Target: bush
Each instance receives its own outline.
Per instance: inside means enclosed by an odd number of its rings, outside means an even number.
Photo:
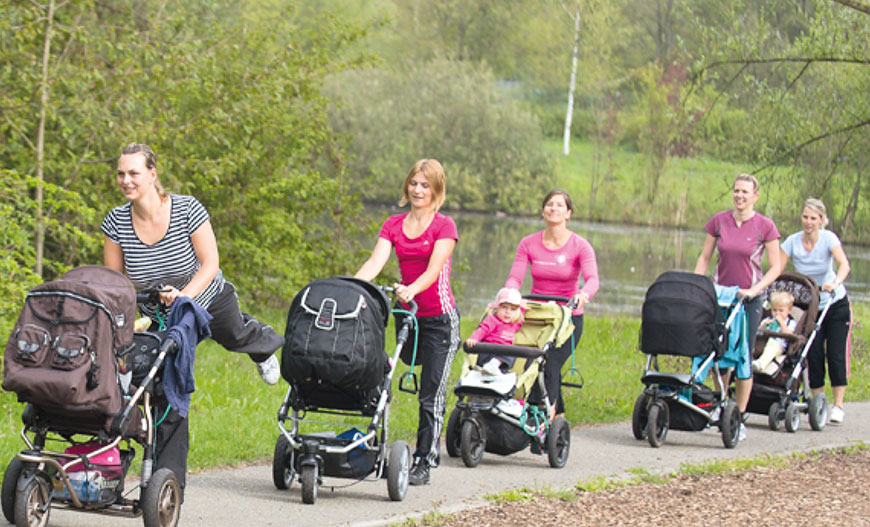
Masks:
[[[449,181],[447,207],[473,210],[534,211],[538,200],[554,183],[554,166],[540,148],[542,135],[538,120],[517,101],[502,93],[491,73],[466,63],[443,60],[434,61],[407,65],[401,70],[383,68],[346,72],[337,76],[328,84],[327,93],[340,103],[331,110],[331,123],[337,132],[348,136],[348,170],[362,181],[361,188],[367,198],[384,202],[395,202],[399,196],[401,182],[412,164],[419,158],[434,157],[443,163]]]

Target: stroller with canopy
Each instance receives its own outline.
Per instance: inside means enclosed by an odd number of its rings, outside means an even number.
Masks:
[[[408,338],[417,308],[413,302],[398,332],[395,353],[390,357],[384,351],[384,334],[391,311],[387,295],[394,289],[351,277],[335,277],[312,281],[296,295],[289,310],[281,363],[281,375],[290,385],[278,412],[278,435],[272,464],[274,485],[280,490],[288,489],[297,477],[301,483],[302,502],[314,504],[324,476],[360,480],[376,481],[386,475],[389,498],[394,501],[402,501],[407,493],[410,465],[410,449],[405,441],[388,442],[390,400],[392,396],[391,383],[403,344]],[[352,428],[337,435],[334,431],[301,433],[300,426],[308,414],[324,414],[338,416],[345,420],[368,421],[364,431]],[[343,422],[328,425],[348,426]]]
[[[557,305],[556,301],[568,303],[571,299],[542,295],[526,295],[527,306],[522,327],[514,338],[514,345],[508,345],[479,342],[472,348],[464,348],[467,353],[460,378],[453,389],[458,400],[448,419],[446,430],[447,453],[452,457],[460,456],[467,467],[477,467],[486,452],[508,455],[528,447],[531,442],[536,450],[546,451],[550,467],[561,468],[567,463],[570,448],[570,427],[565,417],[558,417],[550,422],[547,416],[555,402],[550,400],[545,387],[543,366],[550,351],[562,345],[572,334],[574,327],[571,319],[572,305]],[[517,360],[509,373],[497,376],[485,375],[477,366],[478,354],[511,356],[527,360]],[[540,406],[527,401],[522,405],[517,399],[526,398],[535,382],[541,390]],[[566,386],[578,388],[582,385],[562,382]]]
[[[639,440],[647,439],[651,447],[661,447],[669,430],[699,431],[718,424],[725,448],[733,448],[737,445],[741,415],[736,403],[728,399],[724,391],[716,393],[703,383],[707,370],[712,366],[713,374],[722,386],[718,362],[728,349],[729,332],[742,308],[742,300],[728,301],[721,305],[714,285],[708,277],[687,272],[669,271],[659,276],[646,292],[642,310],[640,350],[648,356],[641,381],[646,387],[636,400],[632,417],[632,429],[634,437]],[[691,373],[674,373],[659,370],[659,359],[661,355],[692,358]]]
[[[155,470],[155,417],[152,413],[151,401],[162,387],[158,380],[164,360],[178,348],[175,340],[151,333],[134,333],[136,301],[157,303],[157,289],[136,293],[132,283],[119,272],[100,266],[82,266],[65,273],[60,279],[38,285],[27,295],[24,307],[5,349],[3,388],[16,393],[20,402],[27,403],[22,415],[21,437],[28,447],[15,456],[7,466],[2,486],[2,511],[7,520],[19,527],[45,527],[52,507],[127,517],[143,516],[145,527],[174,527],[179,520],[182,491],[176,476],[169,467]],[[125,478],[135,455],[130,440],[140,443],[144,449],[139,499],[129,499],[124,491]],[[69,445],[65,448],[49,447],[50,443]]]
[[[758,358],[769,339],[776,338],[786,340],[786,352],[781,362],[773,362],[773,369],[766,372],[756,372],[747,408],[747,412],[768,415],[768,425],[771,430],[779,430],[784,422],[787,432],[795,432],[799,427],[801,414],[806,412],[811,428],[816,431],[822,431],[827,421],[827,402],[824,392],[813,395],[810,389],[806,359],[819,327],[826,316],[830,301],[819,316],[820,293],[816,283],[811,277],[795,272],[783,272],[766,290],[768,298],[773,291],[787,291],[794,299],[791,315],[796,322],[796,328],[792,334],[760,330],[755,341],[754,356]],[[765,307],[763,318],[770,315],[769,307]]]

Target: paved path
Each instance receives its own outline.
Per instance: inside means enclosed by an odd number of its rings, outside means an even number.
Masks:
[[[188,490],[180,521],[181,527],[266,526],[299,527],[333,525],[357,527],[379,526],[435,510],[446,513],[481,503],[484,494],[525,486],[561,488],[572,486],[579,481],[604,476],[625,477],[630,469],[642,468],[652,472],[667,472],[677,469],[681,463],[698,463],[706,460],[752,457],[767,452],[776,453],[837,447],[870,440],[870,403],[846,404],[847,420],[844,426],[829,425],[821,432],[813,432],[803,415],[800,429],[795,433],[769,431],[766,416],[752,415],[748,423],[748,438],[734,449],[724,449],[718,429],[696,433],[671,431],[663,447],[653,450],[646,441],[634,440],[628,423],[577,428],[572,431],[572,450],[568,465],[561,470],[549,468],[545,457],[524,452],[505,457],[486,454],[481,464],[473,469],[466,468],[460,459],[445,458],[442,466],[433,471],[431,485],[410,488],[404,502],[390,502],[387,494],[386,481],[366,482],[331,492],[327,485],[345,485],[349,480],[331,479],[321,489],[315,505],[302,504],[298,481],[287,491],[276,490],[272,483],[270,464],[191,475],[188,479]],[[53,510],[50,525],[58,527],[72,527],[141,525],[140,520],[112,518],[69,511]]]

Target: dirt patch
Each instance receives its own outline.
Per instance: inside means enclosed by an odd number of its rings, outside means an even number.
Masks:
[[[789,459],[784,467],[763,467],[720,475],[678,476],[664,484],[646,483],[596,492],[574,491],[574,501],[540,497],[536,501],[504,503],[454,514],[437,525],[451,527],[474,525],[478,527],[532,525],[536,527],[669,525],[674,526],[721,525],[736,526],[804,526],[841,525],[870,526],[870,451],[862,450],[854,453],[828,452],[801,459]]]

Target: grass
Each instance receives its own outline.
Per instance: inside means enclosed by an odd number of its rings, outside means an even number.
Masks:
[[[190,422],[191,429],[190,470],[196,471],[270,460],[278,432],[276,415],[287,388],[284,380],[275,386],[267,386],[260,379],[253,364],[246,356],[227,352],[213,341],[207,341],[198,347],[196,365],[197,391],[193,394]],[[584,322],[584,333],[576,355],[576,368],[582,375],[585,387],[581,390],[564,388],[568,420],[575,426],[630,420],[634,401],[641,390],[640,376],[644,365],[644,356],[636,349],[640,319],[629,317],[588,317]],[[852,373],[846,401],[870,400],[870,359],[867,352],[870,335],[864,322],[870,314],[870,306],[856,304],[853,337]],[[4,464],[25,446],[19,437],[21,406],[10,392],[0,392],[0,457]],[[391,409],[390,426],[392,440],[402,439],[414,444],[418,408],[415,396],[395,390]],[[448,386],[452,387],[460,373],[464,353],[460,350],[453,365]],[[468,337],[478,320],[467,316],[462,322],[461,336]],[[268,313],[263,319],[281,328],[283,313]],[[392,350],[395,346],[392,325],[387,329],[387,349]],[[448,388],[447,411],[455,406],[455,398]],[[399,375],[408,368],[401,364],[394,380],[395,388]],[[307,424],[321,416],[310,415]]]

